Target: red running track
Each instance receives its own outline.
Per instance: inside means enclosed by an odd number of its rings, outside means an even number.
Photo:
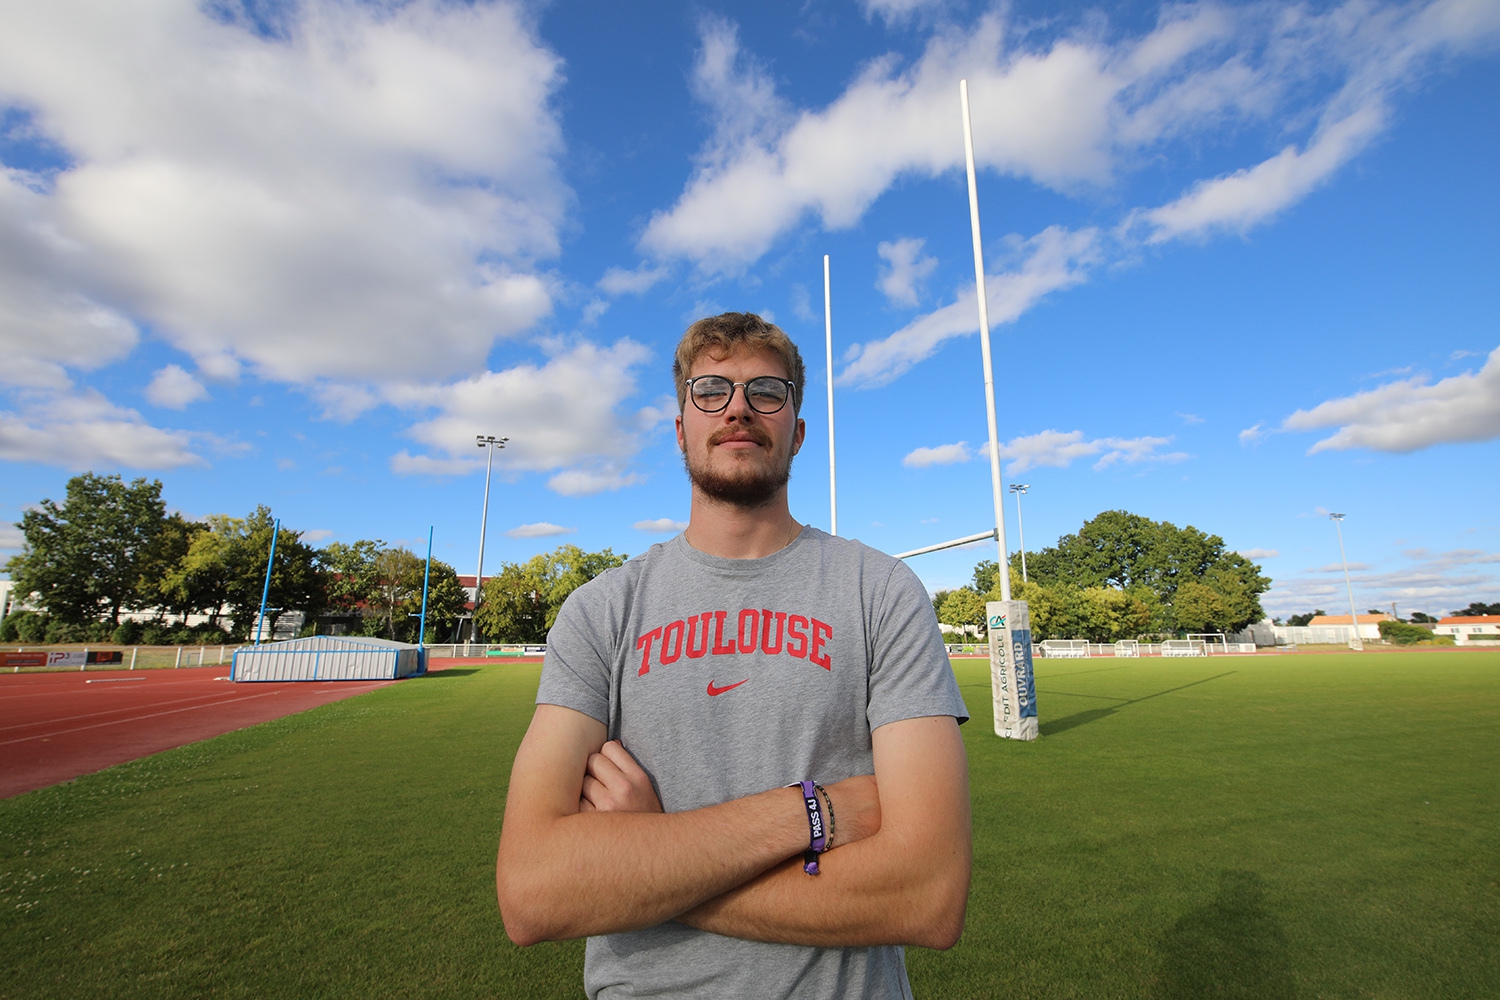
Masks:
[[[353,681],[233,683],[228,680],[228,665],[165,670],[0,674],[0,799],[70,780],[124,762],[374,690],[394,681]]]

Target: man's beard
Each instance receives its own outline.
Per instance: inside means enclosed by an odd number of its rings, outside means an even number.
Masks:
[[[697,467],[688,454],[684,452],[684,462],[691,482],[708,499],[715,502],[743,508],[762,507],[772,502],[789,481],[792,456],[789,450],[785,462],[779,466],[737,466],[729,474],[707,466]],[[756,442],[769,451],[771,444],[770,436],[753,425],[747,431]],[[742,432],[741,428],[724,428],[709,437],[709,451],[731,433]]]

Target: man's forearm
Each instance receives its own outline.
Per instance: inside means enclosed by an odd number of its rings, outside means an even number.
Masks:
[[[963,926],[972,862],[967,779],[961,740],[952,719],[917,719],[895,724],[901,731],[876,730],[876,762],[883,821],[877,834],[826,853],[818,876],[806,876],[798,860],[787,861],[676,918],[682,923],[728,936],[774,942],[829,947],[909,944],[942,949],[956,943]]]
[[[557,760],[560,745],[569,740],[534,724],[516,759],[497,863],[497,892],[508,935],[520,945],[624,931],[656,925],[749,880],[806,847],[808,828],[799,792],[791,789],[777,789],[700,810],[678,813],[577,812],[579,786],[559,787],[555,768],[544,762]],[[563,769],[582,774],[582,762]]]

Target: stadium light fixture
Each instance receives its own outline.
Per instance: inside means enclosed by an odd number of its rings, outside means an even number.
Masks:
[[[1026,562],[1026,552],[1024,544],[1024,527],[1022,517],[1022,511],[1021,496],[1027,493],[1029,489],[1029,484],[1010,484],[1009,489],[1016,497],[1018,517],[1018,535],[1023,574],[1023,582],[1028,582]]]
[[[1345,577],[1350,609],[1353,634],[1350,647],[1359,651],[1363,651],[1363,645],[1358,626],[1358,618],[1352,593],[1352,583],[1350,579],[1344,545],[1342,541],[1341,523],[1346,515],[1342,513],[1330,513],[1329,518],[1334,521],[1338,537],[1342,564]]]
[[[486,538],[487,516],[493,455],[496,449],[503,449],[509,438],[491,435],[476,435],[476,446],[487,449],[487,459],[484,496],[481,519],[481,534],[476,575],[474,614],[471,620],[472,624],[471,639],[477,639],[477,613],[482,595],[482,572]]]

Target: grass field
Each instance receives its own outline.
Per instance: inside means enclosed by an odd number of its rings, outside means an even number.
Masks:
[[[966,935],[953,951],[908,953],[917,996],[1093,998],[1500,997],[1500,652],[1432,652],[1359,656],[1268,656],[1203,660],[1044,661],[1037,666],[1043,738],[1032,745],[998,740],[989,731],[987,664],[968,659],[955,665],[975,720],[965,728],[973,778],[976,867]],[[505,940],[493,898],[493,860],[509,763],[530,713],[538,667],[511,664],[449,670],[0,803],[0,997],[579,997],[582,948],[577,943],[518,950]]]

